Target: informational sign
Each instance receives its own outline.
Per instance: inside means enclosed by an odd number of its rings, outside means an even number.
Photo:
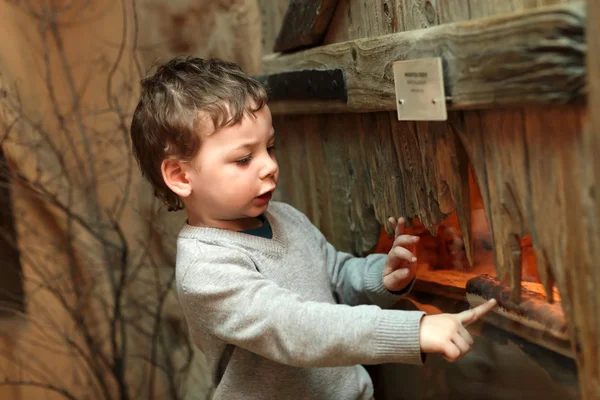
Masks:
[[[402,61],[398,61],[393,64],[398,119],[403,121],[412,120],[447,120],[446,98],[444,88],[442,61],[440,57],[432,58]]]

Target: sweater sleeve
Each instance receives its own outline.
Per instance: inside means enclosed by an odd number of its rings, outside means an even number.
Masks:
[[[324,236],[310,221],[305,215],[295,210],[302,222],[316,238],[325,254],[327,267],[334,293],[340,302],[351,306],[365,304],[377,305],[383,308],[390,308],[401,298],[410,292],[414,283],[414,279],[404,290],[394,293],[388,291],[383,284],[383,271],[388,254],[372,254],[365,257],[356,257],[350,254],[336,250],[334,246],[330,244]]]
[[[192,329],[204,329],[217,338],[277,362],[298,367],[328,367],[386,363],[390,362],[422,364],[419,340],[420,321],[424,313],[419,311],[383,310],[378,307],[365,305],[356,307],[303,300],[296,294],[263,277],[255,268],[251,260],[240,251],[216,248],[209,251],[203,251],[199,262],[189,266],[181,280],[181,303]]]

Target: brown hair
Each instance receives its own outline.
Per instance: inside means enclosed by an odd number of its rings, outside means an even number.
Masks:
[[[260,83],[246,75],[238,64],[215,59],[187,58],[178,57],[157,68],[156,72],[141,81],[141,97],[133,115],[131,127],[131,136],[134,153],[143,175],[153,186],[154,194],[168,206],[169,212],[184,208],[181,199],[166,186],[161,173],[161,164],[167,157],[188,161],[196,155],[200,147],[200,136],[197,130],[201,113],[206,113],[212,120],[215,130],[238,123],[245,113],[254,113],[266,105],[267,97],[266,91]]]

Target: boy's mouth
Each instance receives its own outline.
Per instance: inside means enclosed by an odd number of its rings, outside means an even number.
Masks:
[[[272,196],[272,190],[261,195],[256,197],[256,201],[261,205],[263,205],[269,202]]]

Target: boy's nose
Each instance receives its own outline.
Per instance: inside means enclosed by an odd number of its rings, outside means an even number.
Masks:
[[[269,156],[265,157],[266,161],[261,170],[260,177],[261,179],[265,179],[269,177],[273,176],[277,173],[278,169],[278,165],[275,159]]]

